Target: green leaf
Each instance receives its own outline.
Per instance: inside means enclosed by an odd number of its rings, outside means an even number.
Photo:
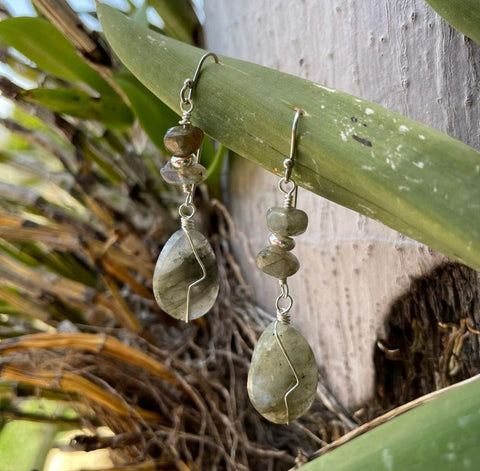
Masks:
[[[137,7],[135,7],[132,3],[133,10],[131,14],[130,13],[130,17],[142,25],[148,27],[149,23],[147,16],[148,2],[149,1],[145,0]]]
[[[51,74],[69,81],[78,82],[84,82],[101,94],[113,96],[117,95],[110,85],[78,55],[73,45],[50,23],[41,18],[27,17],[16,17],[0,22],[0,34],[9,45],[34,62],[42,69]]]
[[[7,423],[1,430],[0,435],[0,466],[2,471],[31,471],[35,469],[43,469],[43,464],[48,453],[53,444],[55,435],[59,428],[54,425],[18,420]]]
[[[41,105],[57,113],[70,115],[79,118],[83,119],[100,121],[108,127],[117,128],[124,128],[130,126],[133,122],[133,116],[130,110],[117,95],[117,97],[109,95],[97,98],[91,96],[86,92],[79,90],[53,89],[38,88],[25,91],[20,94],[19,98],[27,102]]]
[[[221,200],[222,195],[221,188],[221,176],[223,164],[224,159],[228,149],[222,145],[220,145],[214,155],[212,160],[207,164],[207,180],[206,182],[208,186],[210,192],[210,196],[217,199]]]
[[[125,94],[130,102],[133,110],[137,117],[142,127],[154,144],[160,149],[165,152],[163,141],[163,137],[167,130],[178,122],[178,116],[143,85],[132,75],[128,72],[121,72],[113,77],[114,81],[118,84]]]
[[[165,25],[163,30],[168,36],[190,44],[194,44],[194,37],[196,30],[200,27],[198,19],[189,0],[149,0],[149,4],[156,10],[162,19]]]
[[[282,173],[282,162],[289,151],[291,127],[295,108],[303,108],[306,113],[300,120],[297,156],[293,175],[298,184],[333,201],[376,219],[391,227],[475,268],[480,270],[480,153],[460,142],[426,126],[372,103],[287,74],[246,62],[222,56],[218,65],[210,59],[205,63],[195,90],[193,121],[216,140],[240,155],[278,174]],[[178,93],[185,79],[192,76],[203,51],[158,34],[140,26],[111,7],[99,4],[98,11],[108,41],[121,60],[142,83],[173,109],[178,110]]]
[[[301,467],[302,471],[421,471],[456,471],[477,469],[480,457],[480,377],[476,376],[442,393],[437,397],[401,415],[348,442]]]
[[[480,44],[480,2],[477,0],[426,0],[429,5],[441,16],[455,28],[471,39]]]

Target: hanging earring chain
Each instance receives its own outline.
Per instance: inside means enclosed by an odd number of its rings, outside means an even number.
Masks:
[[[218,294],[219,287],[218,272],[213,251],[206,238],[199,232],[195,230],[193,217],[197,211],[193,201],[196,186],[207,178],[207,170],[200,163],[201,147],[204,134],[201,129],[192,125],[191,118],[194,107],[194,93],[201,71],[202,66],[207,58],[212,57],[217,64],[219,58],[213,53],[203,54],[198,63],[193,78],[186,78],[180,91],[180,108],[182,115],[179,125],[169,129],[164,138],[165,149],[173,156],[161,170],[162,177],[168,183],[182,187],[186,199],[178,209],[182,228],[170,238],[162,251],[156,264],[153,285],[155,298],[160,306],[169,314],[186,322],[204,315],[213,305]]]
[[[313,352],[304,337],[297,330],[290,326],[290,315],[294,302],[289,290],[287,279],[298,271],[300,265],[298,259],[290,251],[296,246],[293,237],[301,234],[307,229],[308,217],[304,211],[296,208],[298,187],[291,175],[295,162],[298,119],[305,113],[302,109],[297,109],[293,121],[291,131],[290,154],[283,160],[284,174],[278,182],[278,188],[284,196],[283,207],[270,207],[267,212],[267,226],[271,232],[269,239],[270,245],[259,252],[256,258],[257,267],[267,274],[278,279],[280,293],[275,300],[276,318],[267,328],[260,338],[254,350],[248,378],[248,392],[253,405],[264,417],[276,423],[288,423],[307,411],[316,395],[317,368]]]
[[[283,164],[285,170],[284,175],[278,182],[278,188],[284,195],[283,208],[296,208],[298,186],[295,181],[291,178],[292,172],[295,162],[297,131],[298,123],[300,116],[304,113],[302,109],[297,109],[292,124],[291,135],[290,152],[288,157],[284,159]],[[279,279],[281,293],[276,299],[275,304],[278,323],[279,322],[285,325],[289,325],[290,321],[290,311],[293,306],[293,299],[289,294],[289,289],[286,277],[285,279]]]

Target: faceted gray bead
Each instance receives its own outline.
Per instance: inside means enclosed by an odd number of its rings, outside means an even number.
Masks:
[[[294,236],[302,234],[307,229],[308,223],[308,216],[304,211],[296,208],[273,207],[268,209],[266,218],[267,220],[267,225],[270,231],[282,236]]]
[[[204,133],[200,128],[189,125],[182,125],[180,126],[176,126],[168,129],[164,137],[164,143],[167,151],[176,156],[181,157],[186,157],[195,152],[200,148],[203,138]]]
[[[169,160],[161,170],[161,174],[163,178],[167,183],[180,186],[186,184],[199,184],[206,180],[207,176],[207,171],[205,167],[200,164],[194,163],[188,166],[179,168],[175,168],[170,160]]]
[[[271,245],[261,250],[257,255],[256,260],[257,267],[265,273],[279,279],[284,279],[296,273],[300,266],[299,262],[296,256],[277,246]]]
[[[286,236],[281,236],[277,234],[273,233],[272,232],[269,236],[269,243],[282,249],[288,251],[292,250],[295,246],[295,241],[293,238]]]
[[[250,400],[257,411],[269,421],[280,424],[294,420],[304,414],[310,407],[315,397],[318,375],[317,367],[312,350],[302,334],[294,328],[274,321],[267,328],[260,337],[254,350],[248,376],[247,387]],[[276,322],[278,335],[285,350],[297,373],[299,380],[299,386],[287,396],[288,410],[288,418],[284,398],[286,393],[295,383],[295,377],[274,335],[274,330]]]
[[[186,233],[183,229],[174,233],[167,242],[160,254],[155,267],[153,282],[153,291],[157,302],[162,309],[176,319],[187,320],[187,294],[189,285],[200,279],[203,273],[194,255]],[[188,232],[206,270],[206,279],[191,288],[189,306],[188,320],[199,318],[208,312],[212,307],[217,297],[219,289],[219,280],[218,269],[212,247],[204,235],[197,230],[192,229]]]

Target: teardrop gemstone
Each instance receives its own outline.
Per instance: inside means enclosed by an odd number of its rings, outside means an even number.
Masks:
[[[163,248],[156,263],[153,280],[153,290],[156,301],[162,309],[174,318],[186,321],[196,319],[207,313],[212,307],[217,297],[219,289],[219,280],[218,269],[212,247],[204,235],[197,230],[189,229],[188,233],[200,259],[205,267],[206,278],[194,285],[192,285],[203,277],[203,271],[195,256],[186,232],[181,229],[172,235]],[[191,286],[188,300],[187,301],[189,286]]]
[[[311,348],[301,333],[293,327],[274,321],[266,329],[260,337],[254,350],[248,376],[247,387],[250,400],[257,411],[268,420],[274,423],[281,424],[288,423],[304,414],[310,407],[315,397],[318,377],[317,365]],[[285,401],[285,395],[296,383],[294,374],[275,336],[274,331],[277,322],[277,333],[286,352],[297,373],[299,380],[299,386],[287,396],[288,410],[288,417]]]

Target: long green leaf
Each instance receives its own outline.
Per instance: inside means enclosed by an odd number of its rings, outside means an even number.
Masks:
[[[104,123],[107,127],[118,128],[123,128],[131,125],[133,121],[133,115],[129,108],[121,101],[120,97],[111,96],[109,95],[98,98],[94,98],[87,93],[80,90],[54,89],[36,88],[38,89],[27,90],[21,93],[19,98],[24,101],[41,105],[57,113],[70,115],[76,117],[89,120],[96,120]]]
[[[209,59],[202,70],[195,92],[195,108],[192,120],[212,137],[237,153],[278,174],[282,173],[282,162],[289,151],[290,133],[295,107],[303,108],[306,113],[300,120],[298,146],[294,176],[300,185],[331,200],[371,217],[475,268],[480,270],[480,153],[464,144],[426,126],[385,109],[377,105],[296,77],[250,63],[221,56],[219,65]],[[108,5],[99,5],[98,10],[104,31],[109,42],[122,61],[145,86],[178,112],[178,93],[185,79],[192,76],[203,51],[155,33],[139,25]]]
[[[0,34],[7,43],[35,63],[46,72],[69,81],[84,82],[103,95],[116,95],[111,86],[77,54],[72,44],[50,23],[41,18],[33,17],[16,17],[0,22]]]
[[[198,19],[192,7],[190,0],[149,0],[149,4],[156,10],[161,17],[164,23],[164,30],[166,35],[187,43],[193,43],[196,30],[200,27]]]
[[[175,125],[178,119],[174,112],[161,101],[131,74],[125,71],[114,76],[114,80],[120,87],[127,96],[136,115],[142,127],[155,145],[160,149],[165,151],[163,137],[168,128]]]
[[[436,398],[417,407],[377,427],[302,467],[302,471],[448,471],[477,470],[480,459],[480,377],[478,376],[441,394]]]
[[[479,44],[480,44],[480,2],[477,0],[426,0],[429,5],[441,16],[455,28]]]

